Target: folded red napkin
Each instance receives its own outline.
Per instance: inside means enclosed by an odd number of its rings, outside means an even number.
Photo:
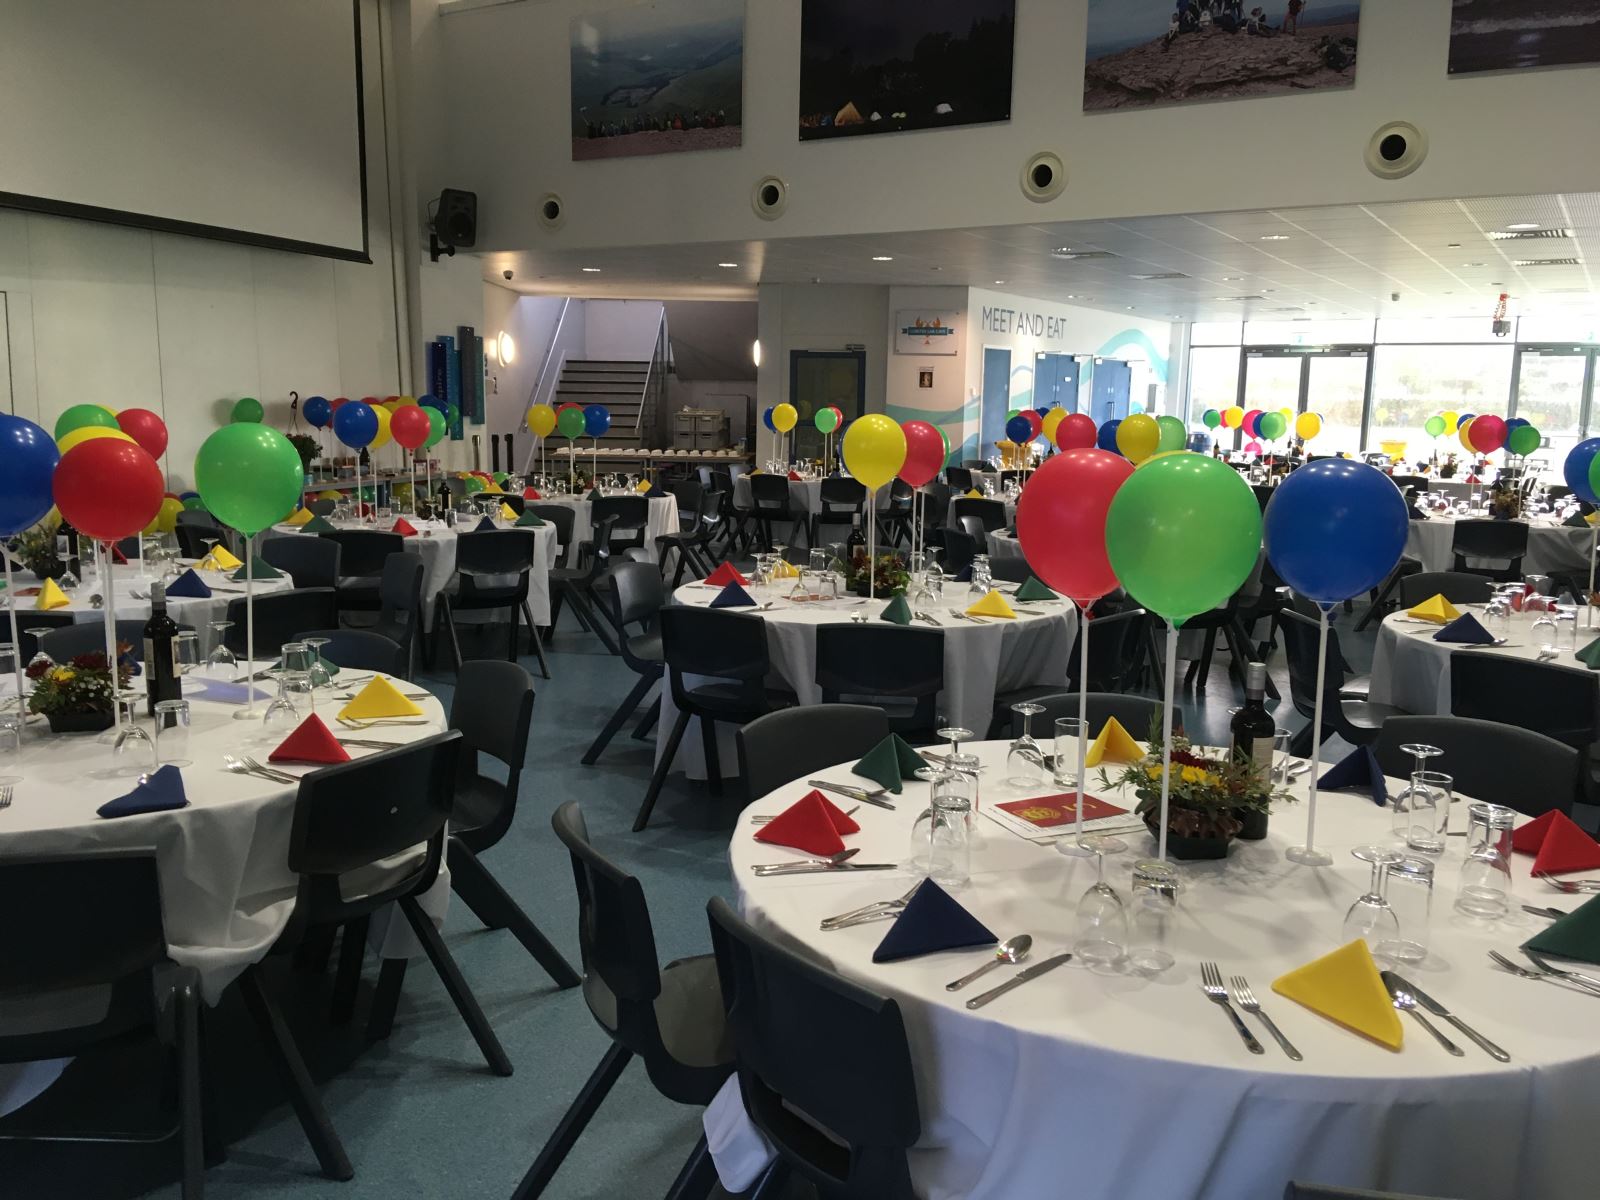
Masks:
[[[802,481],[802,478],[796,471],[790,470],[787,475],[788,480],[797,482]]]
[[[1536,854],[1531,872],[1555,874],[1600,869],[1600,845],[1563,813],[1553,810],[1513,832],[1512,844],[1513,850]]]
[[[853,832],[860,827],[822,798],[820,792],[812,791],[759,829],[755,835],[757,841],[795,848],[817,856],[831,856],[845,849],[840,832]],[[851,827],[847,830],[843,829],[835,818],[835,813]]]
[[[318,716],[312,713],[269,755],[269,762],[300,762],[322,764],[342,763],[351,760],[349,755]]]
[[[406,536],[416,536],[417,530],[404,518],[402,517],[397,519],[392,529],[393,532]]]
[[[725,561],[710,574],[703,582],[718,586],[722,586],[731,583],[737,583],[741,585],[748,585],[748,580],[729,562]]]
[[[536,501],[541,499],[541,495],[536,489],[529,487],[524,490],[523,495],[523,499],[531,501]]]
[[[113,564],[121,564],[126,565],[128,561],[119,546],[112,545],[112,560]]]

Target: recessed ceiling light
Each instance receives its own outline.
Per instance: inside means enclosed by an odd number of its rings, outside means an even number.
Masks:
[[[1484,262],[1467,262],[1462,264],[1464,268],[1480,268],[1486,265]]]
[[[1075,300],[1078,298],[1068,291],[1067,296],[1067,300]]]
[[[888,262],[893,261],[892,256],[882,255],[872,256],[872,261],[877,262]]]
[[[1135,308],[1135,306],[1129,305],[1124,307],[1129,311],[1133,311]]]
[[[601,269],[592,267],[584,267],[580,270],[585,273],[600,273]]]
[[[729,269],[733,269],[737,268],[739,264],[735,262],[720,262],[717,264],[720,268]]]
[[[1537,222],[1517,222],[1506,225],[1506,229],[1513,231],[1521,231],[1535,229],[1540,227]]]
[[[1276,234],[1262,235],[1258,240],[1267,241],[1280,241],[1289,240],[1290,235]]]
[[[994,285],[1004,285],[1007,281],[1003,279],[997,279],[993,281]]]
[[[1221,277],[1222,281],[1239,281],[1244,278],[1240,276],[1225,276]]]

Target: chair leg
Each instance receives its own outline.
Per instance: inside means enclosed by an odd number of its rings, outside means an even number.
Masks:
[[[651,675],[642,675],[614,712],[595,740],[580,760],[585,765],[593,765],[612,739],[628,721],[650,689],[655,685],[658,677]]]
[[[755,1186],[754,1190],[750,1193],[750,1200],[775,1200],[781,1196],[791,1174],[789,1166],[782,1158],[778,1158],[772,1164]]]
[[[450,839],[447,845],[452,887],[490,928],[509,927],[518,940],[562,990],[581,984],[580,977],[556,948],[468,847],[456,839]],[[485,919],[485,909],[496,922]]]
[[[384,958],[381,964],[379,978],[369,1011],[366,1038],[370,1041],[385,1040],[391,1034],[407,966],[407,960],[403,958]]]
[[[541,1195],[632,1058],[632,1053],[619,1043],[613,1043],[590,1076],[514,1192],[511,1200],[534,1200]]]
[[[702,1134],[663,1200],[706,1200],[717,1180],[714,1162],[710,1157],[706,1137]]]
[[[456,1007],[472,1034],[491,1071],[500,1076],[511,1076],[513,1067],[439,933],[413,897],[405,896],[398,902]]]
[[[529,633],[529,640],[530,646],[537,658],[540,665],[542,677],[548,681],[551,677],[549,666],[546,657],[542,639],[538,627],[531,617],[531,612],[524,601],[523,611]]]
[[[359,986],[370,922],[368,917],[363,916],[344,925],[333,998],[330,1011],[330,1020],[336,1027],[348,1024],[351,1019]]]
[[[332,953],[336,930],[334,926],[319,926],[308,930],[304,938],[292,953],[292,962],[297,971],[315,974],[325,974]]]
[[[344,1181],[353,1178],[354,1172],[340,1140],[317,1093],[290,1031],[262,985],[258,967],[253,965],[240,976],[239,985],[247,1007],[267,1043],[268,1049],[287,1087],[292,1105],[324,1174],[333,1179]]]
[[[454,659],[455,670],[459,672],[463,660],[459,643],[457,628],[453,619],[453,613],[447,594],[441,593],[438,598],[438,603],[447,627]]]
[[[518,658],[518,639],[520,615],[520,606],[513,604],[508,606],[510,614],[507,662],[516,663]]]
[[[680,710],[670,734],[665,751],[657,763],[645,796],[632,828],[636,833],[644,830],[682,740],[690,717],[688,712]]]
[[[657,723],[660,713],[661,702],[658,694],[655,701],[646,710],[631,736],[636,740],[645,740]]]
[[[204,1101],[200,1059],[199,1032],[199,1000],[193,983],[184,983],[175,994],[176,1039],[179,1065],[179,1095],[182,1165],[182,1200],[202,1200],[205,1165]]]
[[[1213,626],[1207,629],[1205,635],[1202,654],[1199,663],[1198,686],[1202,692],[1207,688],[1210,668],[1215,649],[1217,629]]]
[[[713,796],[720,796],[722,792],[722,783],[719,754],[716,737],[716,726],[714,721],[702,714],[699,719],[709,790]]]

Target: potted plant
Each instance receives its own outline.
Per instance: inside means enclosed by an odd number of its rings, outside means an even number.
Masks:
[[[37,524],[19,534],[11,541],[9,550],[14,560],[41,580],[58,578],[67,572],[67,564],[57,553],[56,531],[57,525],[46,520]]]
[[[29,664],[25,672],[35,685],[28,702],[29,711],[45,715],[52,731],[57,733],[94,732],[109,728],[113,721],[114,690],[127,687],[131,676],[127,643],[118,645],[119,662],[115,689],[104,651],[77,655],[62,665],[45,658]]]
[[[868,571],[868,556],[863,549],[858,548],[850,561],[846,576],[846,588],[861,596],[867,596],[874,593],[886,597],[898,590],[905,590],[909,582],[909,573],[896,553],[879,554],[874,561],[872,571]]]
[[[1440,477],[1446,479],[1454,478],[1458,468],[1458,456],[1454,453],[1447,453],[1443,463],[1439,469]]]
[[[306,434],[291,434],[287,438],[299,454],[302,464],[302,474],[309,476],[311,469],[311,464],[320,456],[320,448],[316,438]]]
[[[1492,518],[1498,520],[1512,520],[1521,517],[1523,509],[1521,491],[1512,483],[1498,481],[1490,486],[1489,497],[1489,507]]]

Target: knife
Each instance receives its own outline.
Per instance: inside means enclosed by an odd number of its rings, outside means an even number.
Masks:
[[[1043,974],[1069,961],[1073,956],[1069,953],[1064,953],[1052,957],[1025,969],[1007,981],[966,1001],[966,1007],[970,1010],[975,1010],[1026,982]]]
[[[852,787],[832,783],[822,780],[812,779],[807,781],[807,785],[825,791],[830,791],[858,801],[871,804],[891,811],[895,811],[895,805],[884,798],[885,793],[883,789],[872,792]]]
[[[1386,972],[1398,985],[1411,993],[1430,1013],[1447,1021],[1472,1040],[1490,1056],[1502,1062],[1510,1062],[1509,1054],[1459,1019],[1446,1008],[1423,991],[1393,972]]]
[[[754,875],[765,878],[787,875],[818,873],[837,873],[849,871],[872,871],[896,869],[900,864],[880,863],[859,864],[847,862],[830,865],[800,864],[771,867],[764,869],[760,866],[754,868]]]

